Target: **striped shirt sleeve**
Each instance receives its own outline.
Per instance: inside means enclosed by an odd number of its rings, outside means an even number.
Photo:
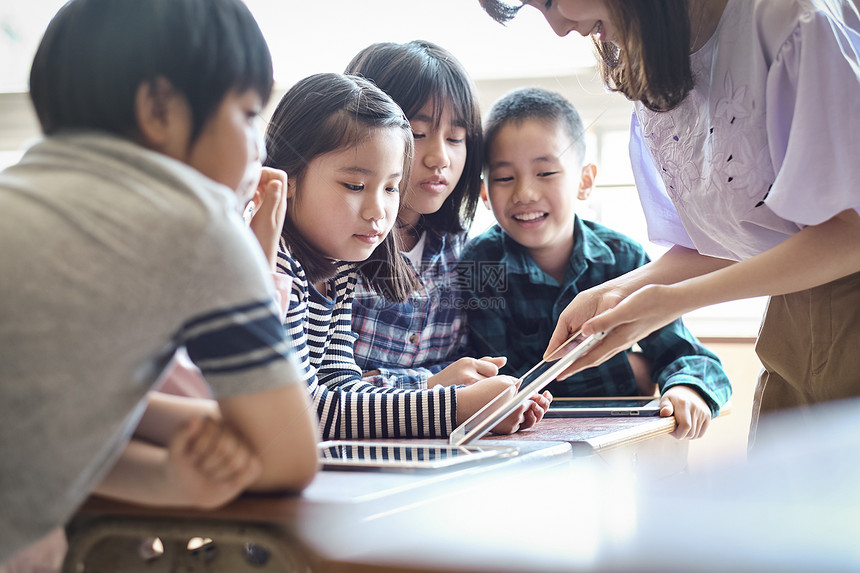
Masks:
[[[182,327],[178,336],[179,344],[185,346],[190,357],[208,382],[214,383],[213,390],[218,390],[221,381],[229,380],[233,385],[215,393],[220,395],[263,390],[280,383],[300,380],[301,376],[294,359],[292,342],[286,337],[278,316],[279,311],[275,302],[271,299],[267,301],[257,301],[216,310],[189,320]]]
[[[281,248],[279,269],[293,276],[293,284],[285,328],[295,343],[297,357],[319,417],[321,434],[325,439],[447,437],[456,425],[456,394],[453,386],[427,390],[403,390],[377,387],[362,379],[360,370],[355,363],[352,347],[355,336],[350,327],[351,302],[357,274],[351,269],[341,268],[341,272],[329,282],[332,298],[325,297],[309,285],[299,263]]]

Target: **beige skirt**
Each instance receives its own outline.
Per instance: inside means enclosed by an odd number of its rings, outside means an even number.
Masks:
[[[860,272],[808,290],[770,298],[756,345],[756,351],[764,367],[760,375],[754,398],[749,442],[753,442],[759,417],[774,411],[805,406],[821,402],[860,396]]]

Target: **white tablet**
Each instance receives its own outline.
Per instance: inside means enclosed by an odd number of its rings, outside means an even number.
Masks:
[[[589,417],[619,417],[642,416],[655,416],[659,414],[659,397],[635,396],[633,397],[554,397],[549,409],[544,416],[550,418]]]
[[[457,447],[444,444],[426,444],[410,442],[333,440],[318,443],[318,458],[324,469],[345,470],[429,470],[452,467],[493,458],[508,458],[518,455],[518,449],[512,446],[498,445],[465,446]]]
[[[503,395],[497,396],[453,431],[448,442],[454,446],[469,444],[483,436],[518,407],[536,393],[540,392],[578,358],[584,354],[606,335],[604,331],[585,337],[579,332],[572,336],[547,359],[542,361],[522,376],[519,390],[513,397],[507,398]]]

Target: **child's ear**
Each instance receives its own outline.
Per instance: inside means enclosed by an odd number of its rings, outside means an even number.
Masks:
[[[139,86],[135,96],[135,114],[142,145],[151,149],[162,152],[175,158],[182,159],[182,153],[187,150],[190,133],[190,112],[184,99],[164,77],[157,77],[152,82],[143,83]]]
[[[486,208],[491,210],[491,207],[488,196],[488,192],[484,181],[482,178],[480,186],[480,197],[482,201]]]
[[[597,169],[594,164],[587,164],[582,168],[581,179],[577,195],[578,200],[587,200],[592,192],[594,185],[594,181],[596,177]]]

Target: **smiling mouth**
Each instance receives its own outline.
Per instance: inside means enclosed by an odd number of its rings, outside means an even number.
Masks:
[[[532,212],[526,213],[512,215],[513,219],[520,222],[532,222],[540,220],[545,219],[549,214],[545,212]]]

